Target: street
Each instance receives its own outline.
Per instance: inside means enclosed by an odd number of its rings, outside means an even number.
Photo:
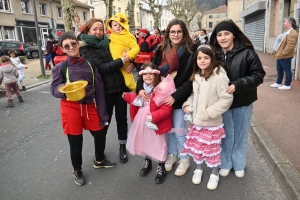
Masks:
[[[115,168],[107,169],[93,169],[94,149],[93,138],[88,131],[84,131],[83,158],[83,172],[87,180],[87,184],[83,186],[77,186],[74,182],[72,176],[72,169],[69,152],[69,147],[67,138],[62,131],[59,108],[59,99],[52,97],[49,90],[50,83],[30,89],[22,93],[25,103],[18,103],[14,94],[14,108],[6,108],[6,98],[0,98],[0,119],[1,123],[0,130],[0,199],[6,200],[17,199],[29,200],[36,199],[122,199],[130,200],[147,199],[217,199],[272,200],[276,199],[281,200],[285,199],[283,193],[259,151],[255,147],[249,137],[248,144],[248,161],[245,178],[236,178],[233,171],[225,178],[220,177],[219,187],[214,191],[209,191],[206,187],[210,173],[210,168],[205,168],[201,184],[196,186],[191,181],[196,164],[191,159],[191,167],[183,177],[176,177],[173,170],[167,174],[166,181],[160,185],[155,184],[154,180],[156,173],[157,163],[154,162],[153,169],[147,177],[140,177],[139,172],[144,159],[142,157],[130,155],[129,160],[126,164],[120,163],[118,156],[119,148],[114,117],[108,132],[106,150],[106,155],[109,160],[118,162]]]

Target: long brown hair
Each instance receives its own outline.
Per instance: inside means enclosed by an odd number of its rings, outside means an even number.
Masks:
[[[100,18],[96,18],[95,17],[91,18],[88,22],[86,22],[81,32],[79,33],[84,34],[88,34],[88,33],[90,29],[93,25],[94,23],[98,22],[102,23],[103,27],[103,31],[104,29],[104,23],[102,19]]]
[[[172,26],[176,25],[180,25],[181,28],[183,32],[183,36],[182,40],[178,45],[179,47],[183,47],[185,45],[187,49],[190,53],[192,53],[191,48],[194,44],[194,43],[190,36],[189,37],[189,32],[186,25],[182,20],[175,18],[171,20],[168,25],[164,35],[164,39],[160,46],[162,47],[162,51],[163,49],[164,51],[169,43],[171,46],[170,35],[170,30]]]
[[[212,48],[214,51],[218,51],[222,50],[222,49],[217,40],[217,34],[216,30],[218,27],[219,26],[224,23],[228,23],[233,27],[235,31],[234,43],[234,45],[236,41],[237,41],[247,46],[251,49],[254,50],[253,44],[252,43],[249,39],[231,19],[227,19],[229,20],[224,20],[217,24],[212,32],[209,43]]]
[[[190,79],[191,81],[195,80],[195,75],[197,74],[201,74],[201,76],[205,78],[206,81],[211,75],[212,75],[215,68],[217,68],[217,69],[216,73],[219,74],[220,68],[224,66],[223,63],[219,62],[215,57],[214,53],[213,52],[210,48],[206,47],[199,46],[199,47],[197,50],[193,59],[193,70],[192,75]],[[202,53],[207,55],[211,58],[211,62],[208,68],[206,69],[204,74],[202,74],[202,71],[197,64],[197,59],[199,52],[203,52]]]
[[[146,63],[144,63],[141,68],[141,70],[144,70],[148,67],[152,68],[150,69],[154,69],[158,70],[157,66],[150,62]],[[154,74],[155,76],[153,83],[153,87],[156,87],[161,81],[161,75],[159,74]],[[139,74],[139,79],[143,80],[141,81],[144,82],[143,79],[143,74],[141,74],[140,76]]]

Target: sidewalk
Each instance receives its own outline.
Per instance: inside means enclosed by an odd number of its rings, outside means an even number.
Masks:
[[[255,144],[261,151],[278,181],[288,194],[294,199],[300,199],[300,148],[299,149],[300,139],[299,135],[300,131],[300,122],[299,124],[300,114],[299,110],[300,106],[300,81],[293,81],[291,85],[292,89],[290,90],[283,91],[276,88],[271,88],[270,84],[275,83],[277,77],[276,66],[276,61],[272,58],[271,54],[258,53],[259,56],[264,66],[266,73],[263,84],[258,87],[258,101],[254,102],[253,118],[251,134]]]

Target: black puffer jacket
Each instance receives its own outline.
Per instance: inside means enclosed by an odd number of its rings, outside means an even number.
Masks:
[[[249,105],[257,100],[257,87],[263,83],[263,79],[266,74],[264,70],[261,62],[256,52],[245,45],[240,43],[236,42],[233,49],[226,52],[226,54],[222,51],[216,51],[216,56],[219,61],[225,63],[227,75],[230,81],[229,85],[233,84],[235,85],[235,89],[233,102],[230,108],[235,108]]]
[[[197,45],[195,45],[190,49],[194,52],[192,54],[187,50],[185,50],[185,51],[180,59],[179,67],[175,79],[174,79],[176,90],[171,96],[175,99],[175,101],[173,105],[173,109],[181,109],[183,104],[187,99],[190,95],[192,91],[192,81],[190,81],[190,79],[192,72],[192,64],[194,53],[197,49]],[[153,63],[157,66],[161,65],[162,59],[162,49],[158,48],[155,54],[153,59]],[[138,81],[137,88],[137,95],[139,91],[139,90],[143,89],[143,86],[142,81]]]
[[[105,93],[109,94],[128,90],[125,84],[124,78],[120,70],[123,66],[124,65],[122,60],[120,59],[113,60],[111,55],[108,50],[96,47],[91,44],[86,44],[85,42],[81,41],[80,42],[80,53],[84,55],[87,59],[93,62],[97,68],[101,75],[103,80],[104,84]]]

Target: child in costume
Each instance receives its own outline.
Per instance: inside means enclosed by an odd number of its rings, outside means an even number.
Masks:
[[[212,172],[207,187],[209,190],[213,190],[217,188],[219,180],[218,167],[221,163],[220,155],[221,149],[220,147],[221,139],[225,137],[225,134],[222,114],[228,110],[232,104],[233,98],[233,94],[228,94],[226,90],[229,86],[229,80],[221,63],[216,60],[213,52],[209,45],[200,45],[193,60],[193,72],[190,80],[193,81],[193,92],[183,105],[184,112],[189,114],[192,113],[192,121],[190,125],[189,130],[181,155],[190,155],[194,160],[197,166],[193,176],[192,181],[195,184],[200,184],[203,171],[202,163],[206,162],[207,166],[212,168]]]
[[[22,64],[17,54],[16,50],[12,50],[7,53],[9,53],[11,62],[15,65],[18,71],[19,76],[18,79],[18,83],[21,84],[23,92],[24,91],[26,91],[26,88],[23,81],[24,77],[24,69],[27,69],[27,67]]]
[[[111,54],[114,60],[123,56],[123,52],[126,51],[130,61],[131,60],[132,60],[139,54],[140,50],[135,37],[129,31],[128,19],[127,18],[125,14],[121,13],[118,13],[106,21],[106,25],[107,29],[111,31],[111,33],[109,39],[110,39],[109,48]],[[134,79],[134,77],[132,73],[127,73],[124,68],[131,62],[126,62],[123,68],[120,69],[124,77],[125,83],[128,88],[132,91],[136,91],[136,83]]]
[[[139,97],[136,93],[124,93],[123,97],[126,102],[130,104],[130,115],[132,124],[128,133],[128,137],[126,147],[129,152],[134,155],[135,154],[146,157],[142,168],[140,171],[140,176],[146,176],[152,168],[152,160],[158,161],[159,165],[157,168],[157,174],[155,180],[157,184],[163,183],[166,176],[165,163],[167,156],[167,134],[164,134],[171,130],[172,126],[172,106],[164,105],[164,99],[168,96],[170,96],[175,89],[175,85],[173,80],[170,75],[167,78],[161,79],[160,72],[154,64],[150,63],[145,63],[142,67],[142,69],[139,73],[139,79],[143,79],[143,87],[150,96],[150,100],[143,102],[142,106],[138,106],[134,105],[134,100]],[[147,122],[151,122],[157,125],[157,130],[150,128],[146,125]]]
[[[61,48],[68,56],[67,60],[59,63],[53,68],[52,73],[53,77],[50,90],[53,97],[60,98],[61,115],[61,119],[64,132],[68,139],[70,148],[71,161],[73,168],[73,177],[76,185],[84,185],[86,181],[82,171],[82,164],[83,130],[89,130],[94,139],[95,157],[93,164],[94,169],[115,167],[116,163],[108,161],[104,153],[106,141],[106,131],[104,127],[108,121],[109,117],[106,111],[104,88],[101,76],[96,67],[95,67],[82,56],[80,55],[79,50],[80,45],[78,40],[72,32],[66,32],[59,36],[59,44]],[[78,101],[69,101],[64,93],[59,92],[59,88],[73,83],[74,81],[84,80],[88,82],[87,86],[84,88],[85,92],[84,98]]]
[[[5,107],[13,107],[13,103],[12,90],[13,89],[19,100],[19,102],[23,103],[24,101],[19,90],[17,86],[17,79],[19,75],[18,72],[17,68],[14,66],[13,65],[9,57],[7,56],[1,56],[0,63],[0,83],[1,85],[2,81],[4,82],[6,90],[6,94],[8,101],[8,105]]]
[[[50,54],[48,49],[47,48],[44,52],[45,62],[45,67],[46,71],[47,69],[51,70],[50,60],[51,61],[52,61],[52,57],[51,54]]]

